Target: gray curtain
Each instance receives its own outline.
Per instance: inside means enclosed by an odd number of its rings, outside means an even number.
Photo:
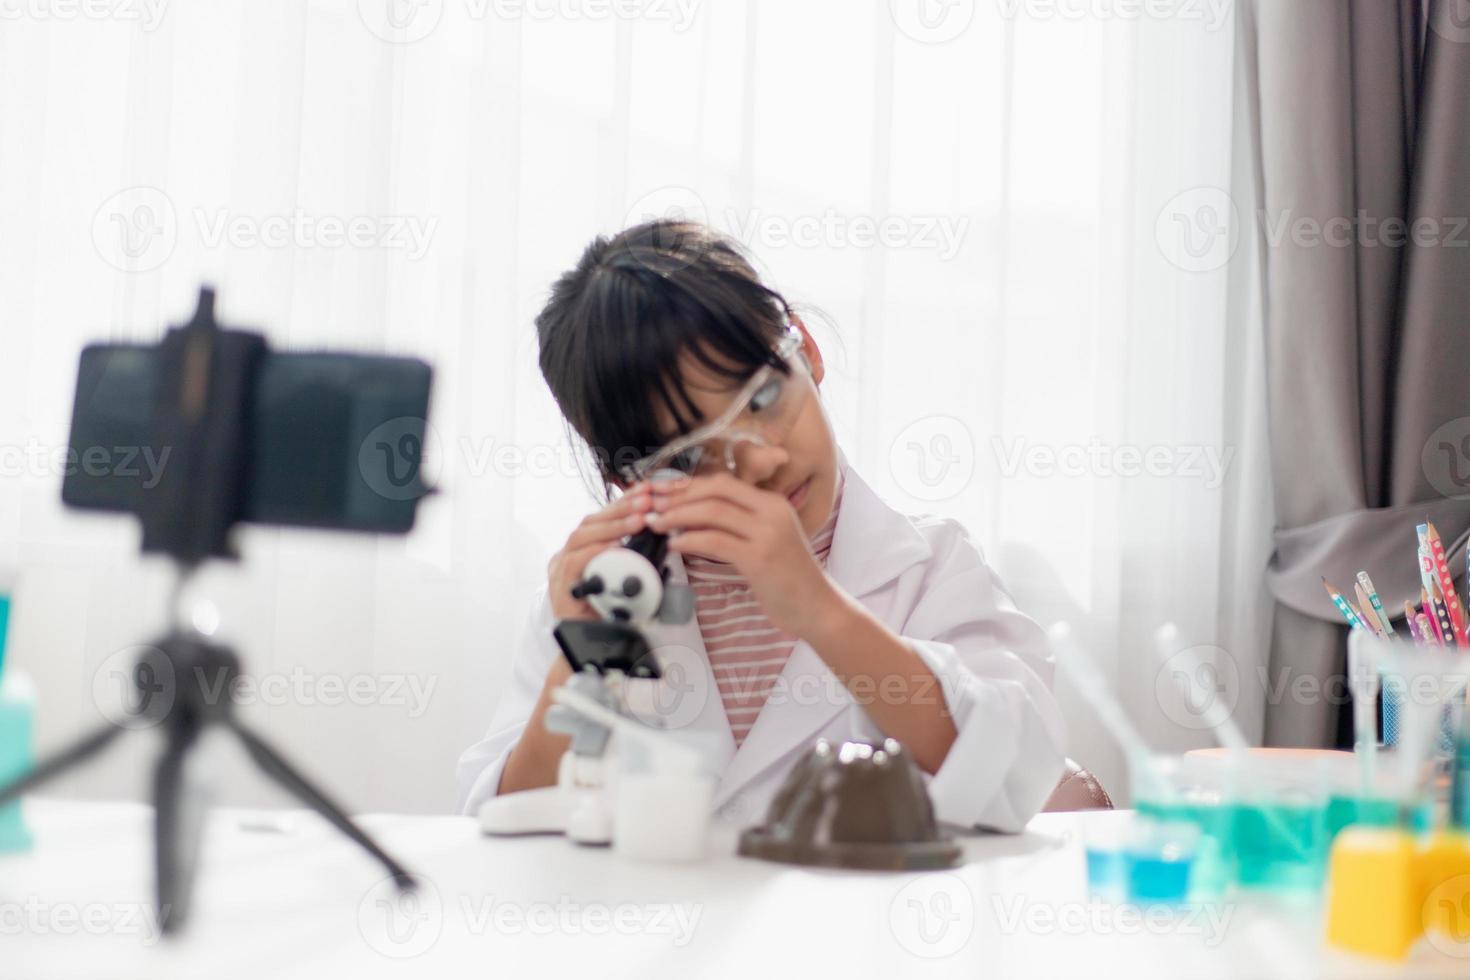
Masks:
[[[1359,568],[1368,570],[1390,611],[1419,596],[1413,528],[1427,518],[1435,523],[1452,551],[1452,566],[1463,574],[1465,540],[1470,524],[1470,170],[1470,1],[1447,0],[1254,0],[1239,11],[1248,105],[1254,117],[1257,190],[1262,209],[1255,227],[1263,263],[1269,415],[1277,533],[1267,584],[1278,605],[1269,660],[1271,679],[1309,675],[1324,681],[1343,670],[1345,630],[1320,583],[1323,576],[1349,590]],[[1320,700],[1304,705],[1289,698],[1266,706],[1266,745],[1330,745],[1339,740],[1339,706]],[[1399,244],[1417,221],[1421,243]]]

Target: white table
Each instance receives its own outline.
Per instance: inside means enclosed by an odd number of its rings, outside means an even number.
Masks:
[[[184,937],[159,942],[151,920],[151,810],[139,805],[32,800],[25,807],[38,844],[29,854],[0,856],[0,978],[83,978],[371,977],[393,975],[501,977],[740,977],[948,976],[1269,977],[1404,976],[1405,970],[1322,951],[1319,909],[1242,904],[1216,910],[1140,913],[1087,901],[1081,836],[1086,822],[1127,819],[1124,813],[1042,815],[1021,836],[967,838],[964,866],[947,873],[895,875],[798,869],[735,858],[732,835],[719,836],[716,856],[699,865],[659,866],[629,863],[607,849],[582,849],[557,838],[488,840],[468,818],[371,816],[361,820],[391,852],[430,882],[417,906],[398,906],[378,867],[313,815],[293,812],[286,832],[243,829],[260,811],[217,811],[211,814],[193,918]],[[1456,959],[1421,945],[1409,968],[1427,976],[1470,976],[1470,959]]]

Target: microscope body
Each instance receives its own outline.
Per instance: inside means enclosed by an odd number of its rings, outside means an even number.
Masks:
[[[561,620],[552,633],[574,673],[553,696],[555,702],[546,715],[547,730],[571,736],[571,743],[559,762],[557,786],[494,797],[480,808],[481,830],[496,836],[557,832],[582,845],[613,844],[618,810],[616,761],[610,749],[619,732],[657,739],[666,737],[633,716],[626,705],[625,684],[659,680],[661,673],[642,628],[655,621],[686,623],[693,612],[693,594],[687,585],[667,582],[667,536],[644,530],[620,547],[601,552],[588,563],[582,580],[572,590],[573,597],[583,599],[602,617],[598,620]]]

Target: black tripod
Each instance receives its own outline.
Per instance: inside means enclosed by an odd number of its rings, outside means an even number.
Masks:
[[[235,559],[229,532],[251,513],[249,491],[253,454],[260,367],[269,350],[262,335],[221,328],[214,318],[214,292],[204,288],[191,322],[169,330],[149,357],[154,377],[145,445],[170,454],[155,486],[138,489],[119,506],[110,498],[101,508],[135,512],[142,523],[144,552],[167,554],[179,567],[179,592],[190,573],[210,558]],[[9,801],[100,752],[128,727],[160,724],[167,740],[153,777],[158,912],[164,933],[176,933],[187,917],[202,828],[202,800],[187,790],[187,755],[207,726],[216,724],[238,736],[258,767],[383,863],[401,889],[413,889],[414,880],[333,802],[232,713],[232,689],[241,669],[234,651],[176,627],[139,657],[131,675],[136,695],[135,717],[107,724],[38,764],[31,772],[0,789],[0,804]],[[80,376],[71,443],[79,455],[77,420],[94,394],[82,381]],[[63,488],[63,499],[73,506],[99,507],[86,493],[71,494],[70,481]],[[342,447],[327,446],[327,453],[343,456]]]
[[[231,649],[176,630],[141,654],[131,673],[136,696],[134,712],[139,725],[163,725],[167,742],[154,771],[156,901],[163,933],[175,933],[187,919],[202,830],[203,808],[186,792],[184,772],[187,755],[207,725],[217,724],[237,735],[259,768],[371,854],[391,873],[401,890],[414,888],[412,876],[357,826],[345,812],[259,736],[241,723],[232,712],[232,688],[239,675],[239,659]],[[38,764],[30,773],[0,789],[1,805],[98,754],[131,725],[108,723]]]

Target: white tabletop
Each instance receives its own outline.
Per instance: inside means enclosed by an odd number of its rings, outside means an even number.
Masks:
[[[964,864],[951,872],[897,875],[800,869],[735,858],[732,837],[719,837],[714,858],[696,865],[636,865],[605,849],[583,849],[558,838],[486,839],[468,818],[371,816],[361,820],[389,850],[429,883],[415,907],[398,905],[379,868],[312,814],[289,813],[286,829],[247,829],[279,814],[225,809],[211,814],[193,918],[184,937],[159,941],[152,915],[151,812],[146,806],[27,800],[27,819],[37,839],[32,853],[0,856],[0,977],[85,978],[371,977],[398,974],[491,977],[632,977],[945,976],[1269,977],[1404,976],[1406,970],[1322,951],[1319,909],[1248,902],[1178,910],[1125,908],[1087,901],[1081,835],[1087,822],[1129,819],[1126,813],[1042,814],[1022,836],[967,838]],[[1408,967],[1428,976],[1470,976],[1470,962],[1421,945]]]

